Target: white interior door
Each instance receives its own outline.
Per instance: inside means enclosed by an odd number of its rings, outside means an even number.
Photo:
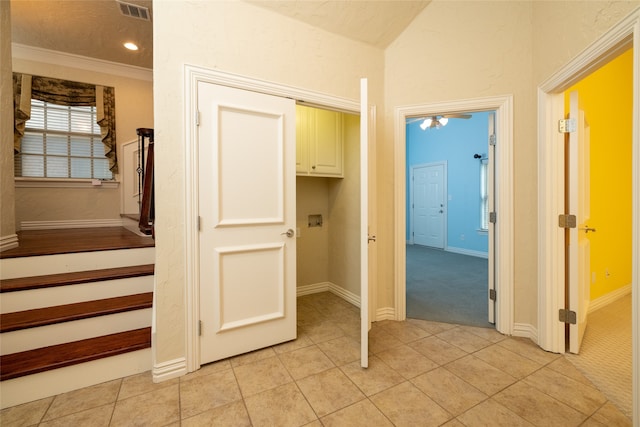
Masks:
[[[369,133],[368,80],[364,77],[361,81],[360,118],[360,211],[361,215],[360,224],[360,250],[361,258],[360,262],[361,282],[360,293],[361,299],[360,303],[361,319],[361,367],[368,368],[368,333],[371,326],[371,315],[369,303],[371,299],[369,283],[369,266],[368,261],[369,251],[368,247],[369,243],[369,202],[368,163]],[[371,242],[376,241],[373,236]]]
[[[586,329],[588,309],[590,298],[590,244],[588,236],[597,230],[589,227],[590,204],[589,195],[589,130],[583,110],[580,106],[578,92],[573,90],[570,94],[570,108],[569,117],[577,120],[575,131],[569,133],[568,160],[568,204],[569,212],[576,215],[577,228],[570,229],[569,234],[567,269],[569,276],[569,310],[576,313],[576,323],[570,324],[569,331],[569,352],[578,353]]]
[[[495,163],[495,140],[496,136],[495,127],[495,113],[488,114],[488,160],[486,178],[486,190],[487,202],[485,215],[488,217],[490,212],[495,212],[495,171],[494,167]],[[496,299],[491,297],[496,294],[495,283],[495,223],[488,221],[488,322],[495,325],[495,313]]]
[[[445,221],[445,203],[444,198],[445,176],[445,164],[435,164],[414,168],[414,193],[413,197],[414,209],[414,243],[441,249],[444,249]]]
[[[296,338],[296,318],[295,159],[295,104],[293,100],[199,81],[197,97],[199,116],[198,139],[199,173],[198,192],[199,214],[199,266],[200,364],[206,363],[265,347]]]

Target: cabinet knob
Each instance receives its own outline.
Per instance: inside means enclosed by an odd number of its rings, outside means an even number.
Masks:
[[[312,169],[316,169],[316,166],[314,165],[313,164]]]

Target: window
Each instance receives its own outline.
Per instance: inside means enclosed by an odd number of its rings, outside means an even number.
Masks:
[[[90,178],[111,180],[113,177],[101,138],[100,126],[96,122],[96,106],[68,106],[32,99],[30,119],[26,121],[20,154],[16,155],[15,166],[16,176],[27,177],[62,178]]]
[[[489,211],[488,188],[488,160],[483,159],[480,164],[480,230],[488,230],[489,226]]]

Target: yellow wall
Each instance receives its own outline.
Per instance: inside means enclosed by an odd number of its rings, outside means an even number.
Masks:
[[[591,273],[591,301],[615,290],[631,284],[632,266],[632,247],[631,232],[632,210],[632,97],[633,51],[629,50],[567,90],[565,94],[565,108],[568,112],[568,100],[570,91],[577,90],[590,128],[590,217],[588,225],[598,230],[588,235],[591,245],[590,265]]]

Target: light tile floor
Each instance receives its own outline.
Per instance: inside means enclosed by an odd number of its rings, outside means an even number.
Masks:
[[[417,320],[375,322],[370,333],[369,369],[361,369],[359,363],[359,309],[328,292],[298,298],[298,340],[206,365],[185,377],[153,385],[149,372],[113,381],[3,410],[0,416],[1,426],[244,426],[448,426],[630,426],[631,422],[562,356],[545,352],[526,339],[504,337],[494,330]]]

